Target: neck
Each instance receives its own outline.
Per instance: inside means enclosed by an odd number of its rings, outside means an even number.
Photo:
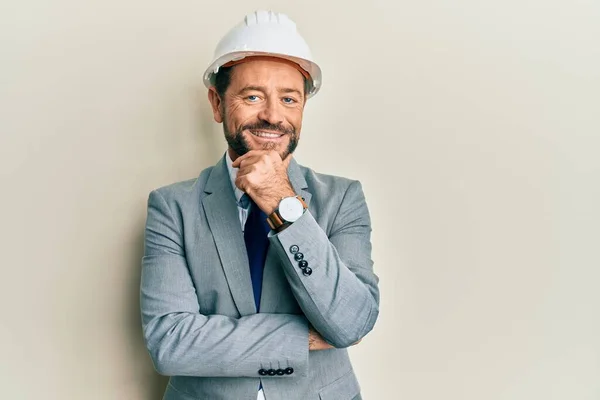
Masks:
[[[240,156],[231,148],[228,148],[228,152],[229,156],[233,162],[234,161]]]

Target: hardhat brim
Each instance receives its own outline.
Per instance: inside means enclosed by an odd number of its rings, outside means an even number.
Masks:
[[[297,64],[308,73],[311,79],[309,91],[306,95],[307,98],[314,96],[319,90],[321,86],[322,74],[320,67],[315,63],[309,60],[278,53],[251,51],[239,51],[226,54],[214,60],[206,70],[203,76],[203,80],[206,87],[210,88],[214,86],[214,77],[222,66],[232,61],[237,61],[248,57],[257,56],[267,56],[285,59],[293,62]]]

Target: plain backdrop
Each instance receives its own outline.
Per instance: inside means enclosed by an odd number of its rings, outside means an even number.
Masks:
[[[138,294],[147,195],[153,188],[194,177],[221,157],[225,149],[221,126],[213,123],[201,78],[219,38],[254,9],[276,9],[293,17],[324,71],[324,87],[307,105],[297,161],[319,171],[361,180],[372,215],[375,269],[381,280],[381,315],[374,331],[350,352],[366,400],[600,400],[600,52],[600,3],[594,0],[422,1],[190,1],[118,0],[66,1],[3,0],[0,4],[0,307],[0,399],[159,400],[166,380],[155,373],[142,341]]]

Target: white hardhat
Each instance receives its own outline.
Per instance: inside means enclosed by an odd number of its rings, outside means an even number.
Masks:
[[[214,76],[222,66],[233,61],[237,61],[250,56],[270,56],[289,60],[300,66],[310,76],[307,97],[310,97],[317,93],[321,85],[321,71],[318,65],[314,62],[308,45],[296,30],[296,24],[284,14],[270,11],[257,11],[246,16],[244,20],[232,29],[221,39],[216,48],[213,61],[204,74],[204,82],[207,88],[214,86]]]

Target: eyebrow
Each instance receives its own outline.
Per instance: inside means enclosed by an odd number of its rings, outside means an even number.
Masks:
[[[247,86],[242,89],[239,93],[242,93],[248,91],[260,91],[264,93],[268,91],[267,90],[266,87],[262,86]],[[277,91],[281,93],[295,93],[301,97],[303,97],[303,94],[299,90],[291,88],[281,87],[277,87]]]

